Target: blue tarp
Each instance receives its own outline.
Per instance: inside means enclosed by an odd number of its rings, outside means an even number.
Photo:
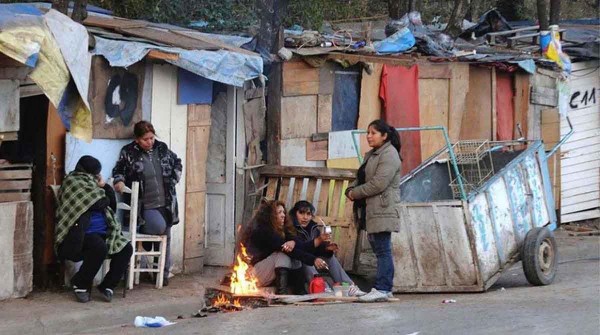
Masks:
[[[213,83],[212,81],[197,75],[184,69],[179,68],[178,75],[178,104],[182,105],[187,104],[212,104],[213,87]]]
[[[92,54],[104,56],[109,62],[111,66],[120,67],[127,67],[143,59],[150,50],[159,50],[180,55],[178,60],[167,60],[169,63],[211,80],[230,85],[241,87],[245,81],[259,77],[264,69],[261,57],[257,55],[249,55],[223,50],[214,51],[198,50],[188,50],[171,47],[161,47],[147,43],[106,39],[96,36],[96,46]]]

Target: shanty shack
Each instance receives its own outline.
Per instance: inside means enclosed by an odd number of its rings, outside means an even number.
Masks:
[[[0,299],[23,296],[31,291],[33,281],[40,289],[49,286],[59,270],[53,252],[55,200],[52,190],[58,188],[66,172],[71,172],[80,156],[87,154],[95,155],[103,164],[102,174],[108,180],[122,146],[133,139],[133,123],[143,119],[153,122],[159,139],[167,144],[182,160],[185,172],[177,188],[181,222],[172,229],[172,273],[200,271],[204,264],[229,265],[233,259],[235,236],[236,198],[243,197],[243,175],[238,175],[236,167],[244,167],[246,141],[254,135],[244,136],[244,106],[251,103],[256,114],[264,113],[262,89],[256,89],[252,79],[261,77],[263,60],[256,54],[238,47],[249,39],[227,38],[227,44],[217,36],[203,34],[179,27],[122,19],[90,6],[83,26],[43,4],[1,4],[0,23],[0,135],[2,139],[0,172],[1,240],[14,247],[0,253],[0,265],[14,271],[4,271]],[[23,31],[31,31],[26,40],[16,43],[15,35]]]

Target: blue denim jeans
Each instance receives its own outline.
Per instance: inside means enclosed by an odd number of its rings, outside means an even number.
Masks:
[[[377,258],[377,270],[374,288],[380,291],[392,292],[394,273],[394,267],[391,244],[391,232],[381,232],[379,233],[374,233],[368,234],[368,239],[373,251]]]

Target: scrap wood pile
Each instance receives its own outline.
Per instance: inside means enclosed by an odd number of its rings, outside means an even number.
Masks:
[[[358,297],[337,296],[332,293],[321,293],[301,295],[279,295],[270,293],[268,289],[257,293],[245,294],[232,294],[228,289],[212,288],[207,288],[205,294],[205,307],[199,312],[206,313],[229,312],[240,311],[246,309],[252,309],[264,307],[270,307],[290,305],[317,305],[359,302]],[[400,299],[394,298],[389,298],[388,301],[397,301]]]

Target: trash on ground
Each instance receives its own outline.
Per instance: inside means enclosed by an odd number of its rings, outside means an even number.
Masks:
[[[159,316],[154,317],[150,317],[136,316],[134,323],[135,327],[139,327],[156,328],[167,326],[176,324],[167,320],[163,317]]]
[[[444,304],[454,303],[458,302],[454,299],[446,299],[441,302]]]

